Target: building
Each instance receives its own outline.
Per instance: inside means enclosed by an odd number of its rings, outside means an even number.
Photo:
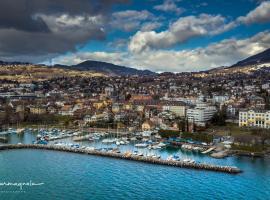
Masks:
[[[270,111],[260,110],[242,110],[240,111],[239,112],[239,126],[242,127],[249,127],[266,128],[270,128]]]
[[[149,120],[145,121],[142,125],[142,130],[144,131],[148,131],[153,129],[154,128],[154,124]]]
[[[30,113],[35,114],[39,114],[37,115],[44,114],[47,112],[47,111],[45,106],[30,106],[29,109],[30,109]]]
[[[215,104],[216,103],[220,103],[221,104],[229,100],[229,97],[228,96],[224,96],[214,95],[213,98],[213,103]]]
[[[184,103],[182,102],[165,102],[167,103],[163,103],[162,108],[163,111],[169,111],[175,114],[176,116],[181,117],[185,117],[186,115],[186,107]]]
[[[205,126],[208,121],[210,121],[213,116],[217,111],[216,107],[214,106],[209,106],[206,104],[199,104],[194,108],[188,109],[187,112],[187,117],[189,122],[193,122],[195,124],[199,126]]]

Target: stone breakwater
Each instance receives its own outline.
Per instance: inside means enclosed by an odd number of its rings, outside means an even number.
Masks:
[[[221,172],[233,174],[241,173],[242,172],[239,168],[230,166],[222,166],[209,164],[199,163],[191,163],[180,161],[170,161],[161,159],[132,155],[110,152],[103,152],[95,150],[90,150],[78,148],[74,148],[62,146],[50,145],[27,144],[13,144],[15,145],[9,144],[11,145],[4,145],[0,146],[0,151],[4,150],[19,149],[37,149],[50,150],[68,152],[84,154],[99,156],[115,158],[141,162],[153,164],[164,165],[182,168],[187,168],[212,171]]]

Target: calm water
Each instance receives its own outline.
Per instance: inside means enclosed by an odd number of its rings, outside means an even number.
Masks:
[[[187,156],[195,158],[198,161],[212,162],[220,164],[233,165],[237,166],[244,170],[244,173],[237,175],[232,175],[205,171],[201,171],[153,165],[136,162],[105,158],[61,152],[34,150],[11,150],[0,152],[0,182],[28,182],[31,180],[36,183],[43,183],[43,185],[30,187],[24,186],[22,190],[14,186],[0,186],[0,199],[61,199],[92,199],[96,200],[101,199],[188,199],[270,199],[270,160],[266,159],[256,159],[231,157],[226,159],[218,160],[196,154],[181,152],[181,156]],[[174,150],[163,150],[160,154],[165,155],[176,152]],[[18,141],[28,141],[30,135],[24,135]]]

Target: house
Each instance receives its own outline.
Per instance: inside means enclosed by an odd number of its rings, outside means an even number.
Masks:
[[[30,106],[29,109],[30,109],[30,113],[35,114],[39,114],[37,115],[44,114],[48,111],[47,110],[45,106]]]
[[[152,123],[150,120],[148,120],[146,121],[141,125],[143,126],[141,126],[143,131],[148,131],[153,129],[154,127],[153,121]]]
[[[69,116],[73,115],[73,112],[72,107],[73,109],[72,105],[65,105],[59,110],[59,114],[65,116]]]
[[[117,113],[120,112],[121,109],[121,105],[118,103],[114,103],[112,106],[112,111],[113,113]]]
[[[86,115],[83,119],[84,123],[86,124],[91,122],[91,116],[90,115]]]

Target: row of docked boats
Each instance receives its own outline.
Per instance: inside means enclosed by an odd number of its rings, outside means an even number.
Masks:
[[[0,134],[1,135],[16,134],[20,134],[24,133],[25,129],[23,128],[19,128],[17,129],[13,128],[9,128],[5,131],[1,131]]]
[[[168,145],[162,142],[158,142],[154,143],[152,142],[148,142],[146,143],[141,143],[135,144],[135,147],[140,148],[148,148],[149,150],[154,149],[159,149],[163,148],[167,146]]]
[[[192,151],[201,152],[205,150],[205,148],[200,147],[191,145],[189,144],[183,144],[181,147],[182,150],[187,150]]]
[[[176,154],[174,155],[170,155],[167,159],[167,161],[179,161],[187,163],[195,163],[195,160],[188,158],[183,159],[181,160],[180,156]]]

